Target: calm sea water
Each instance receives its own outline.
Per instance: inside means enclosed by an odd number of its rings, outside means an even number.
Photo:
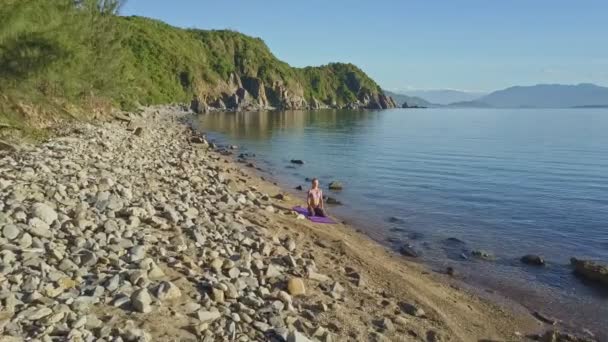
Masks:
[[[331,212],[353,223],[374,238],[394,249],[407,242],[423,253],[421,258],[437,270],[452,265],[469,281],[501,292],[516,299],[533,310],[540,310],[562,319],[568,324],[587,327],[598,332],[608,330],[608,292],[574,277],[568,265],[570,256],[578,256],[608,262],[608,109],[519,109],[515,110],[461,109],[399,109],[383,111],[308,111],[210,114],[199,117],[201,129],[220,141],[242,146],[242,152],[256,153],[256,164],[269,172],[284,186],[308,185],[304,178],[319,177],[323,186],[335,179],[346,185],[343,191],[328,194],[344,202],[344,206],[330,208]],[[521,264],[518,258],[527,253],[541,254],[549,265],[540,269]],[[460,255],[474,249],[488,250],[496,256],[496,261],[465,260]],[[302,159],[306,164],[299,166],[290,164],[290,159]],[[462,243],[446,242],[447,238],[458,238]]]

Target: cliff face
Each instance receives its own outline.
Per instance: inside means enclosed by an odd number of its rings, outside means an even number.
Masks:
[[[318,67],[294,68],[276,58],[262,40],[231,31],[183,30],[151,19],[132,17],[119,19],[125,33],[124,46],[132,57],[132,67],[143,79],[134,79],[134,83],[142,83],[142,88],[149,84],[160,83],[166,84],[164,88],[176,90],[171,94],[157,93],[147,101],[154,103],[170,102],[189,100],[194,111],[203,112],[216,109],[224,110],[297,109],[345,108],[358,108],[381,109],[396,107],[394,101],[383,93],[380,87],[360,69],[351,64],[334,63]]]
[[[199,114],[215,110],[250,111],[260,110],[281,109],[287,110],[294,109],[322,109],[331,108],[370,109],[384,109],[395,108],[396,104],[392,98],[384,94],[359,91],[357,100],[343,104],[339,104],[335,101],[325,102],[312,97],[307,100],[301,92],[295,93],[286,87],[282,82],[278,81],[269,86],[265,85],[263,81],[254,77],[239,77],[236,73],[231,75],[226,86],[228,90],[215,95],[204,90],[196,94],[190,105],[191,109]]]

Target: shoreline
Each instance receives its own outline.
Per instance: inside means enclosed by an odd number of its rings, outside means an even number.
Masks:
[[[556,306],[545,304],[553,298],[549,294],[543,297],[543,292],[553,290],[544,284],[530,287],[522,281],[511,283],[502,283],[504,279],[487,276],[476,275],[473,270],[465,269],[466,265],[461,265],[462,260],[454,262],[458,265],[455,276],[447,275],[446,266],[455,266],[448,260],[427,260],[402,256],[392,244],[388,243],[380,236],[374,237],[368,229],[362,229],[367,221],[363,220],[359,221],[351,215],[343,212],[354,209],[350,208],[335,215],[330,208],[330,214],[346,226],[386,249],[404,262],[419,265],[430,272],[441,276],[440,281],[446,283],[466,289],[468,293],[482,298],[500,306],[527,316],[537,322],[544,323],[553,322],[546,327],[554,326],[562,330],[572,332],[580,336],[595,336],[601,339],[605,334],[604,330],[588,329],[585,320],[580,320],[571,314],[567,314]],[[206,131],[205,127],[197,127],[205,134],[209,134],[211,141],[219,144],[218,151],[223,149],[232,153],[228,158],[234,163],[263,180],[271,182],[276,186],[283,189],[282,191],[296,197],[301,201],[306,201],[302,191],[292,187],[298,183],[290,184],[280,177],[281,172],[288,172],[270,166],[266,160],[258,159],[256,155],[258,151],[248,149],[248,146],[239,146],[234,149],[230,149],[231,144],[238,143],[221,133],[210,131]],[[600,291],[600,285],[591,283],[584,279],[578,279],[593,290]],[[521,261],[515,258],[512,262],[516,265]],[[568,276],[575,277],[572,271],[568,271]],[[571,265],[558,265],[570,269]],[[573,301],[574,297],[568,296],[567,300]],[[246,157],[240,158],[241,153],[245,153]],[[595,328],[602,325],[594,323]],[[258,162],[263,166],[259,169]],[[492,266],[484,265],[484,268]],[[597,300],[603,300],[599,296]]]
[[[290,196],[281,200],[272,197],[285,191],[240,164],[209,150],[205,141],[195,136],[185,121],[189,115],[173,108],[156,107],[120,120],[97,125],[73,124],[65,135],[36,146],[0,156],[2,200],[2,268],[0,286],[4,307],[0,316],[1,340],[16,341],[23,337],[122,338],[130,341],[235,339],[240,341],[261,340],[274,336],[305,342],[302,336],[321,341],[448,341],[519,340],[551,328],[523,312],[513,312],[459,288],[444,277],[391,252],[350,225],[319,226],[295,217],[290,208],[301,200]]]

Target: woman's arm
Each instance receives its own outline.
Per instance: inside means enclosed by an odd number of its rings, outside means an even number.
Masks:
[[[323,209],[324,209],[324,198],[323,193],[320,189],[320,208]]]

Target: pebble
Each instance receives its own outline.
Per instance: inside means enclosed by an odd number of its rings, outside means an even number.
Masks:
[[[290,278],[287,285],[288,291],[292,296],[298,296],[305,295],[306,293],[305,285],[303,279],[299,278]]]
[[[37,218],[43,221],[48,225],[52,224],[56,219],[57,221],[58,216],[54,209],[46,204],[42,203],[37,203],[32,206],[32,213],[33,217]]]
[[[400,306],[402,311],[412,316],[418,317],[422,317],[426,315],[425,314],[424,310],[412,304],[403,302],[398,305]]]
[[[9,240],[14,240],[20,235],[21,231],[16,225],[10,224],[6,224],[3,228],[2,232],[4,237]]]
[[[132,294],[131,299],[131,303],[135,311],[142,313],[148,313],[152,311],[151,303],[152,299],[147,289],[139,289]]]
[[[217,311],[204,311],[202,310],[197,312],[197,318],[202,322],[211,322],[216,320],[220,318],[221,314]]]

